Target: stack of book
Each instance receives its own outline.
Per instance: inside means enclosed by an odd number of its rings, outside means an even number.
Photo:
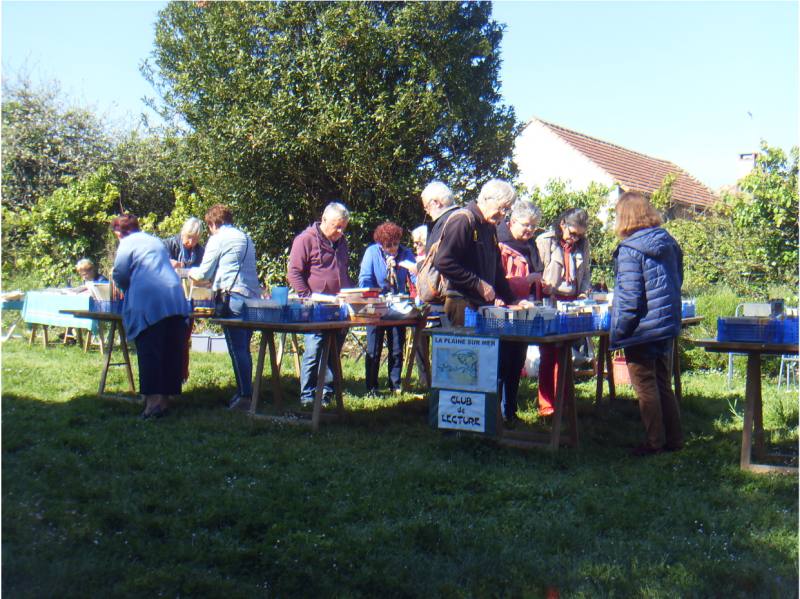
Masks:
[[[337,296],[341,303],[346,306],[350,320],[373,320],[378,319],[388,313],[389,308],[387,303],[380,293],[381,288],[349,288],[341,290]]]

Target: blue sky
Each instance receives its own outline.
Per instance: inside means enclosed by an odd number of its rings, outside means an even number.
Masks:
[[[520,121],[536,117],[655,157],[671,160],[713,189],[735,181],[738,153],[753,151],[753,136],[785,149],[798,144],[798,85],[798,2],[495,2],[494,17],[508,26],[502,45],[502,91],[505,103],[513,105]],[[0,5],[3,76],[10,76],[26,61],[36,77],[57,76],[66,92],[117,116],[147,112],[141,98],[155,93],[139,72],[139,65],[151,53],[155,19],[165,2],[37,2],[3,1]]]

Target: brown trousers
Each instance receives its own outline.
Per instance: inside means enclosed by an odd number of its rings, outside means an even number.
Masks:
[[[472,303],[465,299],[447,298],[446,297],[444,305],[445,313],[452,326],[459,327],[463,327],[465,324],[465,308],[475,309]]]
[[[644,429],[646,445],[652,449],[660,449],[662,445],[661,440],[661,430],[663,425],[666,445],[671,448],[680,448],[683,444],[683,439],[678,402],[672,387],[671,374],[671,350],[658,357],[646,357],[648,345],[637,345],[625,348],[625,355],[633,388],[639,399],[640,411]]]

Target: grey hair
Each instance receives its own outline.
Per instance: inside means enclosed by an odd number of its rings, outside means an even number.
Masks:
[[[532,202],[528,200],[523,200],[519,199],[514,205],[511,214],[511,218],[518,221],[522,219],[529,218],[538,222],[542,216],[541,210]]]
[[[350,221],[350,214],[346,207],[342,204],[337,202],[331,202],[324,210],[322,217],[328,219],[337,219],[343,221]]]
[[[517,197],[517,193],[511,185],[505,181],[498,179],[492,179],[483,186],[478,197],[478,203],[483,203],[490,199],[494,199],[497,203],[506,204],[516,201]]]
[[[439,181],[435,181],[428,184],[422,192],[421,197],[424,206],[434,199],[438,200],[442,207],[450,207],[455,203],[455,199],[451,190],[443,183]]]
[[[89,259],[84,258],[79,260],[76,264],[76,270],[85,270],[90,269],[95,270],[94,264]]]
[[[428,235],[428,230],[426,225],[422,225],[411,231],[412,241],[417,242],[426,243]]]
[[[203,225],[201,220],[195,217],[189,217],[184,224],[181,231],[182,234],[197,236],[202,235],[203,231]]]

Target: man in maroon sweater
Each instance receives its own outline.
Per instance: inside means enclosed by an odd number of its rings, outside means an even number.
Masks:
[[[349,253],[344,231],[349,221],[349,212],[343,205],[335,202],[328,205],[324,211],[320,222],[316,222],[296,237],[292,245],[287,277],[295,292],[301,297],[310,297],[313,293],[329,295],[337,295],[342,288],[353,287],[348,274]],[[303,404],[312,404],[317,384],[317,375],[322,354],[322,333],[310,333],[305,335],[305,349],[301,367],[301,390],[300,399]],[[331,367],[334,359],[330,356],[327,369],[324,396],[329,401],[333,394],[331,385],[333,378]],[[335,335],[337,346],[336,351],[340,352],[345,340],[345,332]]]

